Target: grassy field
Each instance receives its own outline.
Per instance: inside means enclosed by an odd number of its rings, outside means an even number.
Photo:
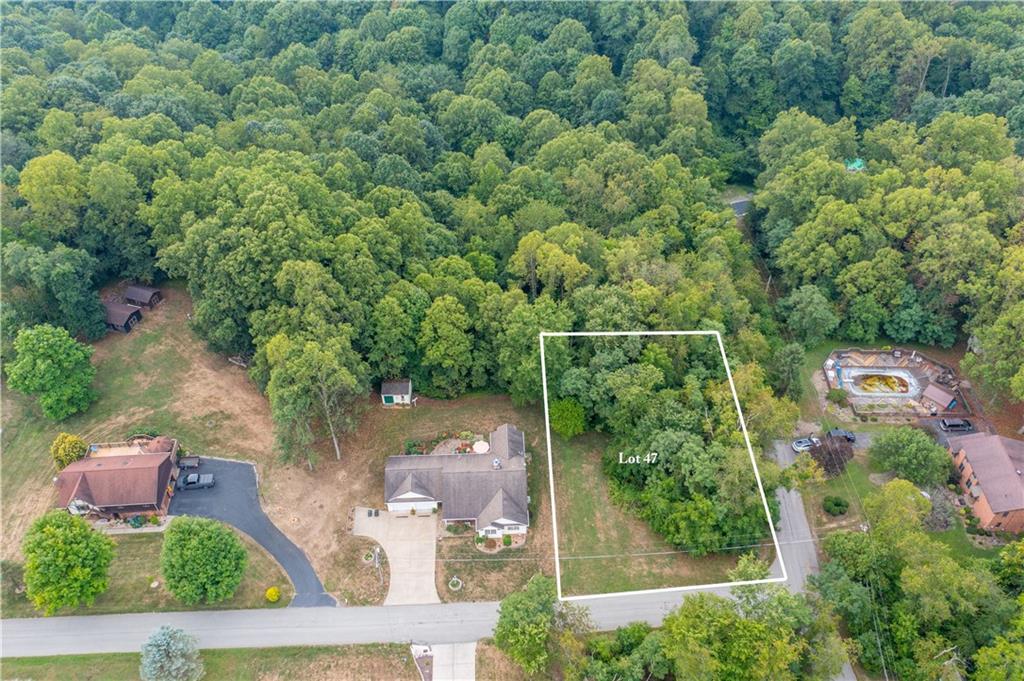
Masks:
[[[60,611],[57,615],[83,615],[117,613],[184,610],[283,607],[292,599],[292,586],[276,561],[260,547],[247,537],[240,535],[248,550],[249,560],[243,580],[232,599],[213,605],[186,606],[178,601],[166,588],[160,573],[159,560],[163,537],[162,533],[115,535],[115,556],[110,568],[108,590],[99,596],[91,607],[84,606],[72,611]],[[31,617],[40,615],[24,595],[16,593],[14,584],[5,575],[3,595],[3,617]],[[283,597],[274,605],[265,602],[264,591],[271,586],[279,586]],[[154,581],[161,582],[157,588],[150,587]]]
[[[736,556],[718,555],[695,558],[677,551],[654,533],[644,522],[611,501],[606,477],[601,470],[601,454],[608,445],[608,437],[595,433],[588,433],[568,441],[557,436],[553,446],[561,576],[563,593],[567,595],[584,595],[712,583],[728,581],[727,573],[736,563]]]
[[[206,671],[205,679],[212,681],[361,681],[367,679],[386,679],[390,681],[415,681],[420,679],[407,645],[399,644],[383,645],[358,645],[331,647],[289,647],[262,649],[238,649],[204,650],[202,656]],[[139,654],[99,654],[32,658],[4,658],[1,677],[5,680],[60,681],[121,681],[138,678]]]
[[[476,678],[480,681],[527,681],[531,678],[515,663],[496,647],[491,639],[486,639],[478,642],[476,652]]]

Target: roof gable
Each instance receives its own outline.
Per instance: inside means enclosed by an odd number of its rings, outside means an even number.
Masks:
[[[76,498],[100,508],[142,505],[162,505],[174,465],[170,453],[87,458],[74,462],[61,471],[57,480],[59,507],[65,507]]]

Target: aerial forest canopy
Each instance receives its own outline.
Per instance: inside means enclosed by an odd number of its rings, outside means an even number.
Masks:
[[[750,407],[770,412],[751,426],[760,440],[777,433],[800,387],[793,373],[803,360],[799,345],[833,333],[868,343],[880,337],[945,345],[969,336],[968,367],[993,385],[1024,398],[1024,165],[1024,6],[1012,3],[425,3],[101,2],[4,5],[2,172],[3,186],[4,350],[10,353],[18,330],[47,323],[89,340],[104,332],[97,288],[113,280],[184,280],[194,301],[192,328],[218,352],[253,354],[252,376],[269,396],[283,454],[304,459],[317,436],[336,436],[349,426],[349,405],[380,379],[409,375],[425,394],[449,398],[476,389],[504,390],[523,403],[540,399],[537,332],[582,329],[712,329],[721,331]],[[719,196],[727,183],[756,183],[748,235]]]

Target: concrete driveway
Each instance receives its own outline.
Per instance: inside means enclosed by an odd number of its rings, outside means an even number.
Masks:
[[[369,517],[366,508],[356,507],[354,516],[353,533],[359,536],[366,536],[379,543],[387,556],[390,572],[390,580],[388,594],[384,602],[385,606],[440,603],[435,584],[435,573],[437,521],[433,515],[422,515],[416,516],[380,511],[376,517]]]
[[[231,525],[248,535],[270,553],[285,570],[295,589],[295,596],[290,605],[301,607],[337,605],[335,599],[326,592],[305,554],[280,531],[264,513],[259,503],[257,481],[254,466],[249,463],[202,457],[199,473],[214,473],[216,486],[209,489],[176,490],[168,512],[172,515],[188,515],[212,518]]]
[[[432,681],[475,681],[475,673],[476,641],[467,643],[435,644],[431,646],[433,657],[432,668],[433,672]]]

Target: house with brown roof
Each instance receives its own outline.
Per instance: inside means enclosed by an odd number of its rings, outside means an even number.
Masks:
[[[472,453],[390,456],[385,464],[385,499],[389,512],[431,513],[439,509],[445,525],[460,523],[472,526],[479,535],[490,537],[526,533],[529,521],[524,434],[512,424],[504,424],[491,433],[486,443],[481,441]]]
[[[960,478],[960,485],[968,499],[981,527],[990,530],[998,530],[1018,533],[1024,530],[1024,442],[992,434],[981,432],[949,438],[949,448]]]
[[[90,445],[86,458],[72,463],[63,469],[55,480],[58,493],[57,507],[66,509],[74,515],[89,515],[117,519],[142,514],[166,514],[178,475],[177,455],[179,446],[176,440],[165,437],[152,438],[140,438],[133,441]]]

